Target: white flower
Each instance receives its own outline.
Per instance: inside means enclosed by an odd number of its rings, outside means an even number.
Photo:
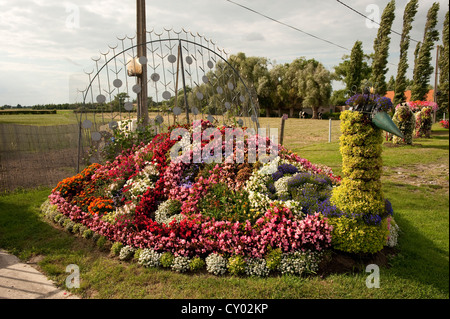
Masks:
[[[215,275],[221,275],[226,273],[227,269],[227,259],[220,255],[216,253],[212,253],[205,259],[207,271]]]
[[[283,254],[278,269],[282,274],[286,274],[301,275],[307,273],[314,273],[318,271],[321,254],[317,252],[306,251],[306,252],[297,251],[293,253],[287,253]]]
[[[274,184],[275,189],[278,197],[285,196],[289,196],[288,183],[287,185],[288,180],[292,178],[292,176],[291,175],[287,175],[278,179]]]
[[[395,247],[398,243],[398,238],[400,229],[398,225],[394,222],[392,222],[391,224],[390,222],[389,233],[386,245],[389,247]]]
[[[180,214],[170,215],[170,211],[169,209],[175,200],[170,200],[170,199],[160,204],[155,212],[155,221],[160,224],[162,224],[169,225],[174,219],[178,222],[179,222],[184,219],[184,215]]]
[[[255,276],[264,277],[268,275],[270,271],[268,267],[267,268],[266,260],[263,258],[248,258],[246,261],[245,273],[249,276]]]
[[[128,260],[132,258],[135,251],[135,248],[132,247],[128,245],[126,246],[125,246],[120,250],[119,257],[120,260]]]
[[[154,182],[150,179],[150,175],[143,171],[141,173],[130,179],[125,183],[125,187],[132,185],[131,186],[129,190],[128,190],[131,195],[132,200],[133,199],[137,199],[138,196],[141,195],[146,192],[148,188],[154,188]]]
[[[158,176],[159,174],[156,164],[149,162],[145,162],[146,166],[143,168],[142,172],[151,176]]]
[[[162,254],[157,252],[152,249],[142,249],[144,250],[140,253],[138,263],[143,266],[146,267],[159,267],[160,265],[160,259]]]
[[[264,164],[263,167],[260,168],[258,173],[262,175],[269,175],[274,173],[277,171],[280,158],[279,156],[278,156],[268,163]]]
[[[179,256],[175,256],[174,260],[171,266],[171,269],[178,272],[184,272],[188,270],[189,270],[189,266],[190,258],[188,257]]]

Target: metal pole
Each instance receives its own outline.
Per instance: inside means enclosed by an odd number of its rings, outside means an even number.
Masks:
[[[285,117],[283,114],[281,122],[281,133],[279,144],[282,145],[283,145],[284,134],[285,124]]]
[[[137,52],[138,58],[147,56],[146,43],[146,23],[145,4],[145,0],[137,0]],[[147,103],[147,64],[142,64],[142,74],[138,76],[138,83],[141,89],[140,93],[138,93],[137,102],[138,113],[139,117],[138,120],[142,120],[142,124],[145,126],[149,124],[149,119]]]
[[[436,50],[436,59],[435,76],[434,89],[433,100],[436,104],[437,102],[437,92],[438,74],[438,69],[439,51],[439,45],[437,45]],[[437,122],[436,121],[436,109],[433,113],[433,123]]]
[[[331,143],[331,130],[332,124],[332,120],[330,117],[329,122],[329,131],[328,138],[328,142]]]
[[[182,51],[181,39],[179,42],[179,49],[180,57],[179,59],[181,63],[181,68],[183,87],[184,94],[185,106],[186,118],[187,124],[190,124],[189,115],[189,110],[188,101],[187,97],[185,80],[184,67]]]

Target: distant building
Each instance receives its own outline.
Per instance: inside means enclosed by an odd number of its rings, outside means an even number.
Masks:
[[[429,90],[429,91],[426,97],[426,101],[433,102],[434,102],[434,90]],[[395,93],[395,91],[387,91],[386,95],[385,96],[389,98],[393,101]],[[411,90],[407,90],[406,92],[405,90],[406,102],[409,102],[411,97]]]

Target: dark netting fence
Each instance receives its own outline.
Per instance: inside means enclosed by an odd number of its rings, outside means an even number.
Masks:
[[[76,174],[78,161],[78,143],[80,131],[78,124],[68,125],[46,126],[34,126],[10,124],[0,124],[0,191],[13,190],[20,187],[29,188],[41,186],[48,186],[53,187],[62,179]]]

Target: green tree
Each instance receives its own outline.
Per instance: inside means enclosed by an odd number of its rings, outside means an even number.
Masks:
[[[356,91],[359,91],[363,82],[367,81],[370,77],[371,73],[371,65],[372,55],[365,54],[362,50],[362,43],[359,41],[357,41],[352,49],[351,55],[344,55],[342,58],[343,61],[337,66],[334,67],[334,71],[332,74],[332,79],[334,80],[341,81],[345,84],[347,93],[354,91],[356,85]],[[362,54],[362,60],[359,59]]]
[[[121,92],[123,93],[117,93],[119,94],[115,95],[114,100],[111,102],[113,111],[125,111],[124,106],[125,101],[128,99],[129,99],[129,95],[125,92]]]
[[[418,0],[412,0],[408,2],[405,8],[403,18],[403,28],[400,43],[400,60],[398,66],[394,89],[395,93],[393,104],[396,105],[406,101],[405,90],[406,92],[407,84],[406,74],[408,67],[407,58],[410,40],[409,35],[410,31],[412,27],[412,23],[417,12],[418,4]]]
[[[345,89],[342,89],[338,90],[334,90],[332,93],[330,100],[330,104],[336,106],[344,106],[348,98],[347,90]]]
[[[382,96],[385,95],[387,90],[386,85],[386,80],[385,76],[387,71],[387,61],[389,53],[390,36],[392,24],[395,17],[395,0],[391,0],[387,5],[384,10],[382,14],[381,21],[377,36],[374,42],[374,57],[372,67],[371,81],[375,89],[376,93]]]
[[[363,73],[363,64],[364,54],[362,48],[362,41],[356,41],[352,49],[350,57],[349,69],[348,70],[347,75],[344,81],[346,85],[347,91],[351,91],[353,87],[359,88],[363,79],[364,74]]]
[[[441,110],[445,111],[449,111],[449,13],[448,10],[445,17],[442,38],[443,43],[440,47],[440,54],[438,63],[439,71],[439,81],[438,90],[439,94],[437,97],[437,102]]]
[[[396,82],[394,76],[391,75],[391,76],[386,86],[387,91],[394,91],[395,89],[395,84]]]
[[[431,52],[434,47],[435,42],[439,40],[439,33],[436,28],[437,22],[437,15],[440,7],[439,3],[435,2],[428,11],[424,34],[423,42],[417,45],[415,53],[416,54],[414,72],[413,80],[414,82],[411,92],[411,100],[424,100],[428,92],[428,86],[431,74],[433,73],[434,69],[431,63]]]
[[[314,60],[309,60],[306,66],[301,71],[297,72],[298,90],[302,100],[303,100],[302,107],[311,107],[313,111],[312,119],[317,119],[318,111],[319,107],[324,106],[329,106],[332,89],[331,84],[331,73],[320,63]]]

